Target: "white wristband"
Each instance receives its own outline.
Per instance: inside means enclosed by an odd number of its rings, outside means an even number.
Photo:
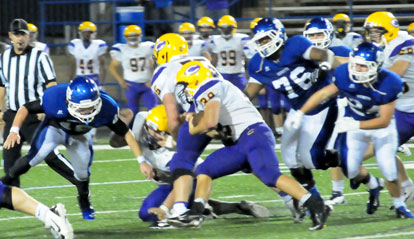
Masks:
[[[141,164],[145,162],[146,162],[146,160],[144,156],[142,155],[138,155],[140,156],[136,156],[138,157],[136,158],[139,164]]]
[[[12,126],[10,129],[9,133],[14,133],[19,134],[19,132],[20,128],[16,126]]]

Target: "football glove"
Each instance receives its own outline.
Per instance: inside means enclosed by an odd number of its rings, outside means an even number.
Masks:
[[[335,130],[339,133],[350,131],[352,131],[360,129],[360,122],[353,119],[354,118],[348,117],[342,117],[337,120],[335,124]]]
[[[301,110],[298,110],[294,112],[289,114],[285,122],[285,126],[287,130],[291,131],[292,130],[296,130],[300,128],[304,114]]]

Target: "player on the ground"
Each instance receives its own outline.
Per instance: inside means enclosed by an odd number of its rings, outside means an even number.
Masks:
[[[143,155],[148,162],[154,169],[154,176],[153,180],[158,186],[155,190],[150,193],[143,202],[138,214],[141,220],[154,223],[150,228],[171,228],[166,219],[169,215],[174,201],[171,196],[172,186],[172,176],[170,172],[169,164],[175,152],[175,142],[168,132],[167,121],[167,117],[164,105],[155,106],[150,112],[139,112],[136,116],[133,123],[132,131],[140,146]],[[213,216],[231,213],[236,213],[258,217],[266,217],[270,216],[270,212],[264,207],[249,201],[242,200],[241,202],[236,202],[232,203],[209,199],[208,201],[209,209],[204,211],[202,215]],[[126,145],[125,140],[120,136],[113,134],[110,139],[111,146],[116,147],[121,147]],[[132,121],[133,113],[121,113],[121,119],[127,124]],[[201,164],[204,161],[200,158],[196,161],[196,166]]]
[[[149,41],[141,42],[142,34],[141,28],[136,25],[129,25],[124,30],[124,36],[127,42],[126,44],[122,43],[114,44],[110,52],[112,59],[109,65],[109,70],[125,92],[128,108],[132,110],[134,114],[138,113],[141,100],[143,101],[148,110],[152,109],[158,102],[156,95],[150,90],[150,82],[153,70],[152,57],[154,43]],[[123,76],[121,76],[117,69],[121,64],[123,71]]]
[[[399,145],[405,144],[410,138],[414,136],[414,38],[404,31],[400,31],[398,21],[391,12],[379,11],[369,15],[365,21],[364,26],[366,33],[367,40],[384,47],[384,63],[383,67],[394,72],[400,76],[404,82],[405,88],[404,94],[396,100],[395,111],[395,117],[399,138]],[[403,164],[398,159],[399,165],[399,172],[401,174],[401,183],[405,196],[405,202],[414,200],[414,184],[408,176]]]
[[[86,77],[77,77],[71,83],[60,84],[47,89],[44,94],[41,101],[37,101],[26,104],[19,109],[13,122],[14,131],[9,134],[3,146],[5,149],[10,148],[20,143],[19,129],[28,113],[45,113],[45,119],[39,127],[32,141],[31,147],[27,155],[19,159],[11,169],[10,175],[17,177],[26,172],[32,167],[43,161],[45,157],[59,145],[61,144],[65,146],[68,152],[73,168],[75,178],[83,182],[83,187],[78,188],[78,199],[84,220],[91,220],[95,219],[95,212],[89,200],[90,193],[89,189],[90,167],[93,160],[93,151],[91,138],[88,133],[91,129],[103,126],[107,126],[115,133],[124,137],[140,164],[141,172],[148,178],[152,178],[153,174],[151,166],[145,162],[140,149],[132,133],[125,124],[119,119],[118,112],[118,105],[109,95],[102,91],[99,91],[97,86],[93,80]]]
[[[30,34],[29,39],[29,44],[34,47],[36,47],[40,49],[48,54],[49,54],[49,48],[47,44],[45,43],[40,42],[37,40],[38,36],[38,27],[31,23],[26,24],[28,25],[29,30]]]
[[[189,132],[193,135],[204,134],[213,129],[220,128],[226,128],[226,142],[224,147],[209,155],[203,163],[198,166],[196,171],[197,179],[197,184],[194,202],[191,210],[185,216],[167,219],[171,224],[182,226],[199,226],[202,221],[201,214],[210,195],[212,180],[241,170],[251,172],[261,180],[268,187],[282,190],[298,200],[300,205],[306,207],[310,210],[313,224],[308,230],[318,230],[323,229],[331,207],[325,206],[321,198],[313,196],[296,181],[280,172],[277,156],[274,150],[275,146],[275,139],[271,130],[264,122],[258,111],[238,88],[229,82],[221,78],[217,78],[211,70],[200,62],[194,61],[183,65],[177,75],[176,97],[181,101],[192,102],[195,112],[187,112],[186,119],[189,123]]]
[[[343,13],[339,13],[334,16],[332,21],[335,29],[335,35],[332,41],[332,46],[339,46],[344,45],[352,49],[359,45],[359,44],[363,42],[363,39],[361,35],[357,33],[349,31],[351,30],[351,20],[348,15]]]
[[[192,56],[203,56],[210,60],[211,62],[211,56],[209,52],[208,45],[206,41],[198,39],[194,39],[194,37],[196,30],[194,25],[193,24],[188,22],[183,22],[179,27],[178,31],[180,35],[184,37],[187,42],[189,50],[189,55]]]
[[[335,130],[339,133],[335,146],[340,152],[342,162],[341,166],[346,176],[356,184],[363,183],[370,189],[366,212],[371,215],[380,207],[379,198],[381,186],[376,178],[360,167],[367,149],[371,141],[374,145],[376,158],[380,169],[387,181],[387,187],[390,193],[398,218],[414,218],[406,206],[399,184],[396,156],[398,145],[398,135],[394,117],[395,101],[403,93],[403,82],[398,75],[386,69],[381,67],[384,57],[382,49],[371,43],[363,43],[353,50],[348,63],[339,66],[335,71],[335,81],[317,92],[295,113],[295,118],[287,126],[294,129],[300,126],[303,115],[315,108],[320,104],[330,98],[335,97],[340,94],[347,99],[347,105],[345,109],[345,116],[338,119]]]
[[[102,85],[105,78],[105,59],[104,55],[107,49],[107,44],[104,40],[96,39],[97,29],[96,25],[92,22],[86,21],[80,24],[78,28],[79,39],[75,39],[71,40],[68,47],[68,51],[71,55],[70,67],[71,71],[69,75],[71,81],[75,76],[86,76],[94,80],[98,86]]]
[[[50,229],[52,234],[55,238],[62,239],[72,239],[74,238],[72,225],[71,225],[66,216],[66,210],[63,204],[59,203],[49,208],[35,199],[19,188],[5,185],[0,182],[0,209],[4,208],[25,213],[34,216],[45,224],[45,229]]]
[[[331,82],[329,75],[323,71],[328,71],[339,63],[332,51],[316,47],[306,37],[298,35],[287,39],[283,24],[277,18],[264,18],[258,22],[254,29],[255,35],[253,39],[257,45],[258,53],[249,62],[249,70],[250,80],[245,92],[252,99],[265,86],[271,87],[285,95],[291,107],[287,120],[298,110],[313,93],[327,85]],[[288,131],[284,128],[281,147],[282,151],[282,158],[290,170],[293,177],[298,181],[309,191],[315,195],[320,197],[312,174],[311,169],[325,169],[338,166],[339,162],[338,152],[331,150],[326,150],[337,116],[337,106],[335,100],[325,102],[306,116],[303,125],[295,131]],[[281,195],[286,203],[292,199],[289,195]]]
[[[209,42],[209,46],[212,52],[212,62],[225,79],[236,85],[239,89],[243,90],[247,83],[244,64],[247,63],[249,54],[249,48],[245,45],[250,39],[248,35],[239,33],[236,33],[237,27],[237,22],[231,15],[226,15],[220,18],[217,25],[220,31],[221,35],[215,37]]]

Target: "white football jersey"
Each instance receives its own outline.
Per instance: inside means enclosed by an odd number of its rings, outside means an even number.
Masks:
[[[192,40],[191,48],[190,46],[189,49],[189,55],[192,56],[202,56],[204,53],[208,51],[208,47],[206,42],[202,40]]]
[[[154,72],[151,84],[151,88],[156,95],[158,96],[161,101],[163,101],[164,96],[169,93],[176,95],[175,94],[175,88],[177,79],[176,76],[181,67],[188,62],[193,61],[199,61],[212,70],[214,75],[217,75],[217,77],[222,78],[222,77],[210,62],[209,60],[204,57],[197,57],[185,55],[177,58],[167,63],[161,65],[156,68]],[[189,104],[185,102],[179,101],[178,103],[182,106],[184,110],[188,110],[190,106]]]
[[[212,52],[218,55],[217,69],[221,73],[230,74],[243,73],[245,72],[244,65],[244,58],[249,54],[244,52],[249,49],[245,46],[250,39],[248,35],[244,34],[236,33],[231,38],[227,40],[220,35],[215,36],[210,42],[209,46]]]
[[[110,52],[111,57],[117,61],[121,62],[123,69],[123,75],[124,79],[133,82],[140,83],[144,83],[150,80],[152,75],[152,66],[151,59],[153,52],[154,43],[147,41],[139,44],[138,48],[132,48],[127,44],[118,43],[113,46]]]
[[[389,42],[386,46],[384,50],[384,62],[383,67],[388,68],[392,66],[396,62],[402,60],[410,62],[410,66],[402,77],[403,81],[407,83],[409,87],[409,91],[398,98],[396,102],[396,109],[403,112],[414,113],[414,37],[410,36],[407,32],[403,31],[399,31],[398,36]]]
[[[35,43],[34,41],[34,47],[35,47],[40,49],[48,54],[49,54],[49,48],[47,44],[40,42],[36,41]]]
[[[102,40],[93,40],[86,48],[81,39],[73,39],[69,44],[68,49],[69,53],[73,55],[76,59],[76,75],[99,75],[99,56],[104,55],[107,49],[107,44]]]
[[[143,111],[136,114],[133,125],[132,131],[140,146],[142,153],[146,160],[148,160],[152,167],[159,170],[169,173],[170,171],[168,164],[171,160],[173,156],[176,152],[172,150],[162,147],[156,150],[150,150],[146,143],[143,139],[143,134],[145,133],[143,129],[145,122],[146,117],[148,116],[148,112]],[[194,173],[197,166],[203,162],[202,158],[199,158],[196,163],[194,169]]]
[[[344,38],[342,40],[338,38],[334,37],[330,46],[346,46],[352,49],[353,49],[363,42],[363,39],[361,35],[357,33],[353,32],[348,32]]]
[[[257,50],[256,43],[252,40],[251,40],[247,42],[245,46],[245,50],[244,52],[247,59],[251,59],[257,52]]]
[[[220,108],[219,123],[224,126],[228,126],[231,128],[233,140],[237,140],[246,128],[258,122],[265,122],[258,111],[240,89],[239,89],[231,83],[225,80],[216,78],[214,79],[210,79],[203,82],[198,86],[194,94],[195,108],[196,113],[204,111],[206,104],[211,101],[216,101],[220,102]]]

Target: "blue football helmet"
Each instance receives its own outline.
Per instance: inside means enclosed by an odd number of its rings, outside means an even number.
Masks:
[[[279,49],[282,47],[287,39],[287,36],[283,24],[276,18],[264,18],[257,22],[257,23],[253,29],[254,36],[252,40],[256,43],[259,54],[263,57],[268,57],[275,53]],[[271,40],[267,42],[262,44],[261,45],[261,41],[265,40],[266,38]]]
[[[349,76],[352,82],[363,84],[368,83],[372,88],[372,84],[376,81],[377,77],[384,60],[383,50],[379,47],[372,43],[364,42],[354,49],[350,54],[348,66]],[[357,65],[359,65],[367,68],[367,71],[363,72],[357,69]]]
[[[93,121],[94,117],[100,112],[102,106],[102,102],[99,90],[95,82],[91,79],[87,77],[80,76],[73,79],[70,83],[67,89],[66,95],[66,99],[69,113],[74,117],[86,124],[88,124]]]
[[[333,26],[330,21],[324,18],[320,17],[318,17],[311,19],[306,25],[304,30],[303,35],[309,39],[314,45],[319,47],[326,48],[330,45],[334,36],[334,30]],[[324,34],[324,38],[320,39],[310,39],[310,35],[313,34],[319,34],[317,33],[322,33]]]

